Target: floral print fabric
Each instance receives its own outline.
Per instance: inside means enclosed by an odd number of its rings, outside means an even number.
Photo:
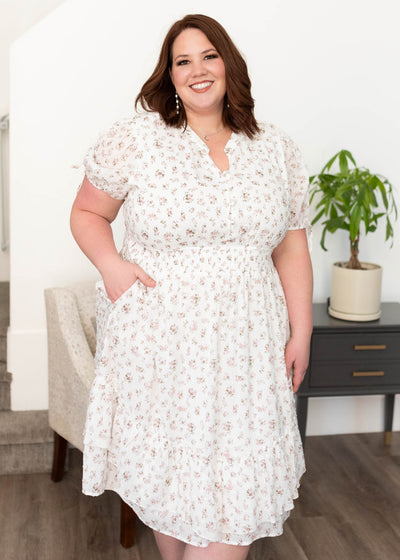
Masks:
[[[286,376],[284,349],[289,336],[288,316],[282,287],[270,254],[289,229],[308,228],[308,175],[300,153],[290,138],[273,125],[265,125],[254,140],[233,132],[225,149],[230,163],[229,171],[221,172],[210,158],[207,147],[189,126],[184,130],[167,127],[156,113],[148,113],[120,121],[103,134],[84,159],[87,178],[97,187],[116,199],[125,199],[123,207],[126,230],[121,255],[126,260],[137,263],[158,283],[151,289],[137,281],[114,304],[108,299],[102,281],[97,284],[97,325],[96,375],[91,392],[85,434],[83,492],[97,496],[107,489],[115,490],[148,526],[199,547],[214,542],[245,545],[261,537],[279,535],[292,507],[305,466],[291,383]]]

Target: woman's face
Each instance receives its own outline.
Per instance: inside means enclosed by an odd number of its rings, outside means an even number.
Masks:
[[[224,96],[226,92],[225,71],[225,65],[219,54],[203,32],[194,28],[189,28],[180,33],[173,43],[172,50],[172,66],[170,72],[170,76],[181,101],[185,108],[189,120],[191,113],[201,115],[208,115],[212,113],[222,113]]]

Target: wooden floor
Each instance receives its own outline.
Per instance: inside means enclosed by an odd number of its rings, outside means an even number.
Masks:
[[[392,447],[384,447],[382,434],[343,435],[307,437],[306,446],[307,471],[302,480],[300,495],[280,537],[259,539],[252,546],[247,560],[398,560],[400,556],[400,431],[393,434]],[[4,560],[160,560],[151,531],[137,522],[137,545],[127,551],[119,545],[119,499],[114,493],[108,492],[97,498],[82,496],[80,489],[81,465],[82,455],[76,450],[72,450],[70,460],[70,469],[61,483],[51,483],[49,475],[12,475],[0,477],[0,558]]]

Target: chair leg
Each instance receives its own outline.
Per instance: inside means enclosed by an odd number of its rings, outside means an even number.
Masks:
[[[121,507],[120,530],[120,544],[125,548],[129,548],[133,546],[135,542],[135,527],[136,515],[130,506],[124,502],[121,497]]]
[[[51,480],[55,482],[58,482],[62,480],[64,472],[65,462],[68,444],[67,440],[66,440],[61,436],[58,433],[54,432],[54,442],[53,463],[52,467]]]

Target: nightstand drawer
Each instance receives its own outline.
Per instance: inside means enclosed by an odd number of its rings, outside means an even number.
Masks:
[[[399,384],[400,380],[400,369],[398,363],[378,361],[365,363],[364,361],[357,364],[353,362],[337,362],[313,364],[310,370],[310,387],[350,387],[377,386]]]
[[[313,335],[312,348],[312,361],[361,361],[400,360],[400,352],[399,335],[394,333],[360,333],[338,334],[318,334]]]

